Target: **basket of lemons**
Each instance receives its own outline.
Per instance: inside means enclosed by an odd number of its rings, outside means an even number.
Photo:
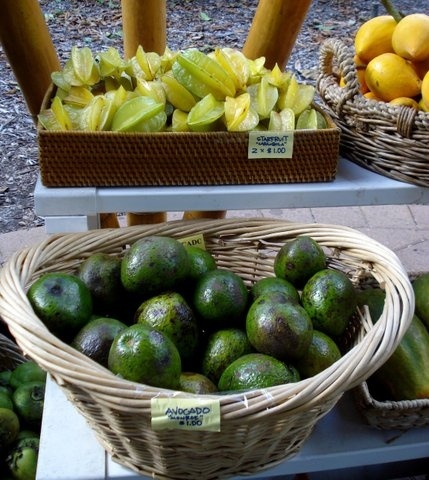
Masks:
[[[187,221],[51,236],[40,244],[15,253],[3,268],[0,277],[0,312],[20,347],[44,368],[65,392],[71,402],[84,415],[103,447],[116,461],[141,474],[157,478],[225,478],[266,469],[297,454],[318,420],[330,411],[345,392],[363,382],[387,360],[409,326],[414,309],[414,293],[408,276],[394,252],[354,229],[326,224],[297,224],[274,219],[232,219]],[[356,292],[371,281],[385,292],[384,308],[377,322],[373,324],[366,308],[358,306]]]
[[[320,54],[320,75],[318,81],[318,90],[336,124],[341,128],[340,150],[345,157],[366,168],[394,179],[422,186],[429,186],[429,172],[427,158],[429,137],[429,16],[422,13],[413,13],[402,17],[395,15],[380,15],[365,22],[357,30],[351,46],[337,39],[329,39],[322,46]]]

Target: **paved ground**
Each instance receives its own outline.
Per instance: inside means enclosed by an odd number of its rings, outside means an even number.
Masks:
[[[295,222],[316,223],[328,223],[348,226],[356,229],[377,240],[395,251],[409,273],[415,274],[429,270],[429,205],[400,205],[398,206],[339,207],[331,208],[275,209],[267,210],[256,210],[234,211],[228,212],[228,217],[237,216],[241,217],[258,216],[283,218]],[[23,230],[0,235],[0,266],[4,263],[14,251],[37,242],[44,238],[46,234],[43,227],[27,230]],[[170,214],[169,218],[178,218],[178,214]]]

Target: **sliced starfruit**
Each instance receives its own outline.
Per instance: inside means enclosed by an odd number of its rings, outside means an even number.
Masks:
[[[277,102],[279,94],[277,88],[269,83],[268,79],[264,75],[259,83],[251,85],[248,87],[247,91],[250,95],[251,99],[251,103],[254,108],[258,114],[260,119],[268,118],[273,110]]]
[[[118,50],[113,47],[109,47],[107,50],[98,54],[98,61],[100,74],[102,78],[108,77],[119,78],[126,69],[127,67],[127,63],[121,56]]]
[[[161,103],[166,104],[166,95],[162,86],[160,82],[156,81],[149,81],[139,78],[141,79],[137,79],[137,83],[136,90],[139,94],[143,96],[147,96],[154,99],[157,103]]]
[[[286,108],[278,112],[272,111],[270,115],[270,120],[268,126],[268,130],[279,131],[290,131],[295,129],[295,115],[292,109]]]
[[[171,131],[176,132],[185,132],[190,131],[190,129],[187,122],[188,116],[188,112],[182,111],[176,108],[173,112],[172,116]]]
[[[221,118],[224,113],[224,102],[218,100],[210,93],[196,103],[194,107],[189,111],[187,120],[188,126],[191,131],[208,131],[213,130],[216,125],[217,120]]]
[[[65,97],[62,99],[64,104],[74,105],[81,108],[87,105],[92,100],[94,96],[88,88],[81,86],[72,86]]]
[[[226,96],[235,96],[236,90],[233,80],[229,76],[227,72],[215,61],[207,55],[193,48],[184,51],[178,55],[172,66],[172,71],[175,78],[180,83],[192,93],[198,97],[202,98],[211,93],[217,100],[224,100]]]
[[[318,129],[318,118],[316,110],[313,108],[308,108],[301,113],[298,117],[296,123],[296,130],[309,129]]]
[[[51,109],[56,118],[61,130],[72,130],[73,126],[72,127],[72,122],[60,98],[55,96],[53,100],[51,105]]]
[[[166,120],[166,114],[164,108],[164,104],[158,103],[150,97],[137,96],[128,100],[119,107],[113,118],[111,128],[114,131],[130,132],[135,131],[147,132],[148,131],[159,131],[165,126]]]
[[[250,94],[246,92],[234,98],[232,97],[227,97],[225,101],[225,122],[228,131],[247,131],[252,130],[259,124],[259,117],[255,110],[251,106]]]
[[[74,72],[76,77],[81,81],[83,85],[94,85],[100,81],[100,73],[92,52],[89,47],[84,47],[80,48],[75,46],[73,46],[71,50],[71,60]]]
[[[185,112],[189,112],[196,104],[196,100],[192,93],[188,90],[180,83],[173,77],[172,73],[165,73],[161,78],[161,84],[164,89],[167,100],[175,108]]]

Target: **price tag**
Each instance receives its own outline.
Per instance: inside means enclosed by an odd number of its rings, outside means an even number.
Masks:
[[[200,397],[196,399],[188,398],[180,398],[171,397],[167,398],[151,398],[151,425],[153,430],[175,429],[188,430],[211,431],[217,432],[220,431],[220,401],[216,399],[205,399]]]
[[[294,132],[292,131],[283,132],[249,131],[248,154],[248,159],[267,158],[292,158],[293,152]]]
[[[191,236],[178,239],[179,242],[186,246],[195,246],[205,250],[205,245],[204,238],[203,234],[196,234]]]

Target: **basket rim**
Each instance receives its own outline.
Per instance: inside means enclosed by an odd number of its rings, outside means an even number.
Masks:
[[[230,218],[221,220],[172,221],[161,224],[109,229],[70,234],[56,234],[36,245],[16,252],[5,265],[0,273],[0,312],[20,347],[49,372],[57,383],[76,382],[93,393],[114,403],[117,408],[122,408],[126,397],[128,409],[148,408],[152,397],[173,395],[195,399],[198,395],[151,387],[117,378],[108,370],[92,361],[52,335],[35,315],[26,297],[25,286],[33,273],[47,261],[52,262],[52,254],[64,259],[64,247],[71,261],[73,248],[89,245],[94,249],[104,246],[124,244],[144,235],[157,234],[185,237],[203,231],[212,235],[238,235],[240,240],[261,238],[273,240],[276,236],[309,234],[322,244],[334,248],[346,248],[350,254],[367,256],[386,288],[386,303],[382,315],[375,325],[369,326],[363,339],[333,365],[319,374],[296,383],[243,392],[236,392],[224,395],[205,395],[204,398],[215,398],[220,400],[222,419],[237,420],[243,417],[256,417],[276,412],[307,410],[333,396],[341,396],[343,392],[361,383],[384,362],[399,342],[411,320],[414,309],[414,295],[408,275],[396,255],[386,247],[362,233],[349,227],[326,224],[313,224],[293,223],[278,219],[243,219]],[[115,402],[114,395],[119,393],[123,396]]]

